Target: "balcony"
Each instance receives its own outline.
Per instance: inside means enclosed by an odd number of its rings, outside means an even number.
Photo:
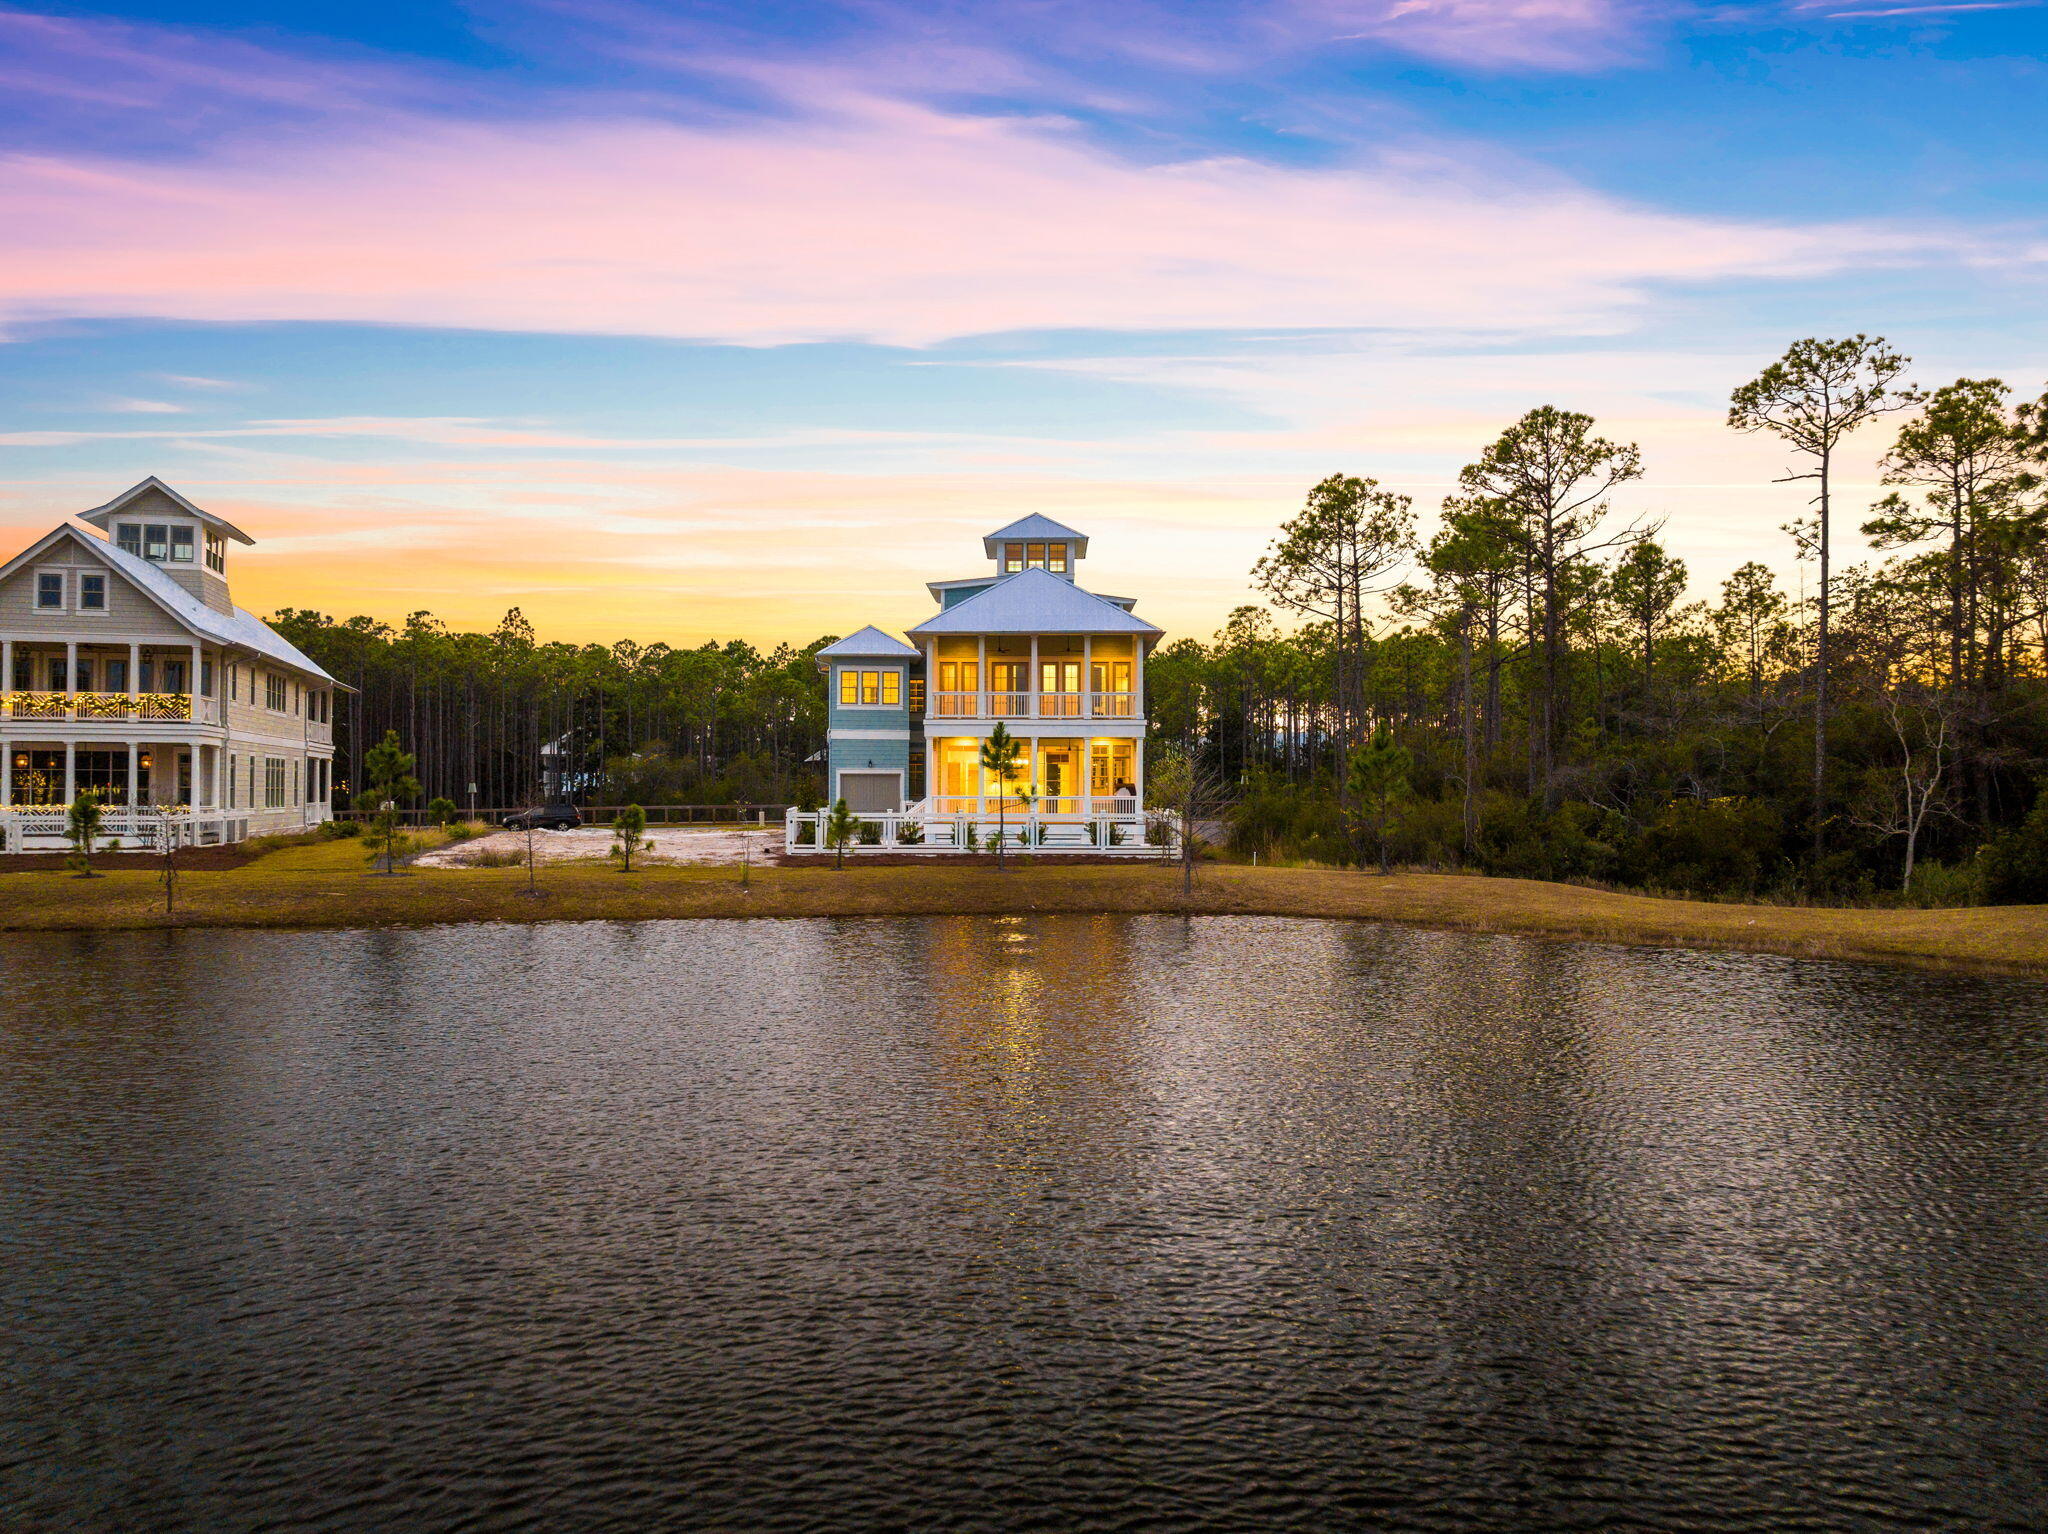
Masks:
[[[181,693],[143,693],[81,692],[75,693],[18,691],[0,694],[0,720],[72,723],[219,723],[218,700]]]
[[[1138,718],[1137,694],[1130,692],[1047,692],[1043,693],[984,691],[980,692],[936,692],[931,695],[932,704],[928,717],[971,719],[1036,720],[1127,719]]]

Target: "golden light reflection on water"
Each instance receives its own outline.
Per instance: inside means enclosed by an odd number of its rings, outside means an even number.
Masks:
[[[1097,1179],[1129,1150],[1129,1119],[1143,1092],[1133,1046],[1128,925],[1107,920],[1050,922],[1016,917],[929,922],[925,971],[931,982],[932,1063],[954,1150],[962,1161],[951,1173],[1012,1225],[1027,1222],[1036,1203]]]

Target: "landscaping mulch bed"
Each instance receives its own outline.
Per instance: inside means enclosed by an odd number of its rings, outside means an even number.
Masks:
[[[974,869],[994,869],[999,865],[994,853],[957,853],[949,851],[926,853],[858,853],[848,850],[845,867],[906,867]],[[1110,854],[1041,854],[1013,851],[1005,855],[1005,867],[1143,866],[1160,864],[1160,858]],[[773,855],[775,866],[802,868],[833,867],[833,855],[830,851],[790,854],[777,847]]]
[[[187,871],[236,869],[247,864],[262,854],[244,851],[238,845],[200,847],[181,847],[177,854],[177,867]],[[67,871],[67,854],[60,852],[13,854],[0,863],[0,872]],[[95,870],[160,868],[163,861],[161,854],[146,852],[100,852],[93,855],[91,862]]]

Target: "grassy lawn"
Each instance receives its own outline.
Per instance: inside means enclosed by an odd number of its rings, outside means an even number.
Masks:
[[[1693,902],[1530,881],[1450,874],[1400,873],[1387,877],[1348,871],[1206,865],[1191,900],[1183,903],[1178,870],[1150,863],[1082,866],[1019,862],[1003,873],[988,866],[756,867],[745,890],[738,869],[653,867],[624,874],[605,864],[566,864],[540,870],[541,898],[527,897],[524,869],[415,869],[390,878],[369,873],[361,842],[339,841],[283,848],[238,868],[181,873],[175,925],[289,927],[694,917],[937,914],[1201,912],[1361,918],[1556,938],[1765,951],[2048,976],[2048,907],[1993,907],[1943,911],[1792,908]],[[150,869],[121,869],[90,881],[52,870],[0,872],[0,930],[150,928],[167,924],[160,883]]]

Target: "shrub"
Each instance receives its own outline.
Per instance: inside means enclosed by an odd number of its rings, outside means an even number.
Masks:
[[[425,812],[428,823],[435,826],[446,827],[454,821],[458,813],[457,807],[453,801],[445,797],[435,797],[428,802]]]
[[[866,846],[880,846],[882,828],[880,823],[872,820],[860,820],[857,825],[856,838],[859,844]]]
[[[362,823],[352,820],[330,820],[323,823],[318,834],[325,840],[361,838],[363,830]]]
[[[2048,903],[2048,785],[2044,785],[2028,815],[2019,825],[1990,841],[1982,850],[1980,858],[1986,897],[1993,903]]]
[[[524,866],[525,853],[514,850],[486,849],[480,849],[463,860],[463,865],[476,868],[499,868]]]
[[[1976,861],[1950,865],[1933,860],[1922,860],[1916,863],[1907,896],[1908,903],[1919,908],[1948,909],[1977,905],[1983,900],[1982,871]]]
[[[1765,806],[1739,797],[1701,801],[1687,798],[1669,802],[1633,835],[1626,836],[1614,864],[1614,873],[1625,882],[1655,889],[1712,893],[1753,893],[1778,849],[1782,830],[1777,814]]]

